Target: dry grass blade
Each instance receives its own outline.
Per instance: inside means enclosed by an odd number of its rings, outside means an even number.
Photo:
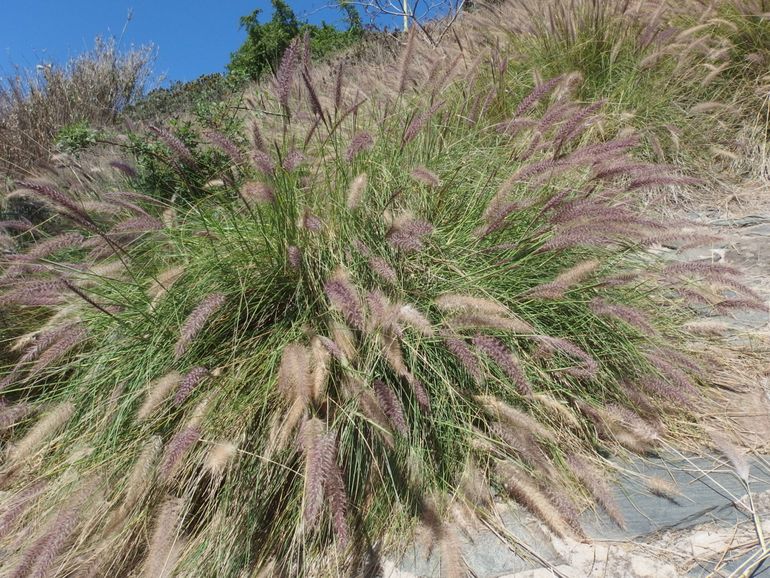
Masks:
[[[179,534],[184,506],[182,499],[178,498],[169,498],[161,505],[154,523],[154,529],[148,545],[148,553],[143,565],[143,577],[150,578],[170,577],[173,573],[179,553],[182,540]]]

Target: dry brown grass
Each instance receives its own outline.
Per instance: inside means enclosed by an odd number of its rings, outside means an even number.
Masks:
[[[114,41],[97,39],[93,50],[77,57],[61,67],[44,65],[34,72],[18,70],[15,76],[6,78],[0,83],[0,172],[15,175],[30,174],[32,167],[49,157],[55,137],[62,128],[73,123],[84,121],[92,125],[101,125],[114,121],[121,110],[141,96],[150,77],[154,55],[152,47],[147,46],[120,53]]]

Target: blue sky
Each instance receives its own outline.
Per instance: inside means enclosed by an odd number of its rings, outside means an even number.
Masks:
[[[230,55],[244,40],[245,34],[239,27],[239,18],[257,8],[263,9],[262,20],[269,18],[272,8],[268,0],[2,0],[2,18],[0,22],[0,76],[12,69],[13,65],[32,67],[41,62],[61,62],[92,47],[94,38],[99,35],[120,37],[125,26],[121,43],[122,47],[151,43],[157,47],[156,71],[171,80],[191,80],[203,74],[223,71]],[[322,20],[335,24],[340,18],[339,10],[328,8],[329,0],[288,0],[299,17],[318,23]],[[133,15],[126,25],[129,11]]]

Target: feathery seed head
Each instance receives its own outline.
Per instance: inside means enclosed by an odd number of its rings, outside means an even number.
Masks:
[[[522,395],[527,396],[531,395],[531,388],[518,362],[514,357],[513,353],[506,345],[496,338],[489,336],[480,334],[476,334],[473,338],[473,345],[492,359],[508,377],[514,384]]]
[[[438,187],[441,183],[437,175],[426,168],[419,166],[421,167],[416,167],[411,171],[410,176],[415,180],[429,187]]]
[[[197,385],[208,376],[210,375],[208,370],[204,367],[199,366],[190,370],[180,381],[173,401],[175,406],[180,406],[189,396]]]
[[[260,150],[256,150],[252,155],[255,165],[261,172],[267,175],[272,175],[275,170],[275,165],[272,159],[268,153]]]
[[[165,129],[160,127],[151,125],[149,129],[175,154],[177,159],[191,168],[195,168],[197,164],[193,155],[189,148],[177,137]]]
[[[171,371],[160,378],[148,384],[146,397],[138,412],[137,417],[140,421],[145,420],[151,415],[179,384],[183,378],[177,371]]]
[[[361,173],[351,181],[346,201],[347,207],[350,211],[356,209],[359,205],[362,199],[367,186],[367,177],[366,173]]]
[[[371,149],[374,143],[373,137],[367,132],[360,132],[353,137],[346,152],[346,160],[351,163],[360,153]]]
[[[387,233],[386,238],[389,244],[395,248],[403,251],[409,253],[423,250],[425,246],[422,238],[433,233],[433,226],[425,220],[418,219],[409,213],[404,213],[394,219],[393,223]]]
[[[302,251],[297,246],[292,245],[287,248],[287,258],[288,262],[292,269],[297,270],[301,267],[302,259]]]
[[[355,287],[350,281],[348,273],[339,267],[335,272],[326,282],[324,286],[325,292],[331,303],[334,308],[341,312],[349,324],[355,329],[364,330],[365,328],[364,318],[358,293]]]
[[[135,168],[126,162],[117,160],[109,161],[109,166],[116,169],[125,175],[127,178],[132,179],[137,178],[138,174]]]
[[[310,348],[297,343],[289,343],[283,350],[278,372],[277,385],[279,391],[287,401],[301,400],[305,402],[312,398],[313,385],[311,372],[312,368],[312,352]]]
[[[295,38],[285,50],[276,74],[275,83],[277,97],[284,110],[289,111],[289,102],[293,82],[299,58],[299,47],[301,39]]]
[[[169,578],[172,574],[179,552],[175,545],[178,541],[184,506],[183,498],[167,498],[160,507],[159,511],[155,520],[154,529],[148,545],[147,557],[144,562],[142,574],[144,578]]]
[[[174,352],[176,360],[180,359],[187,350],[189,346],[205,326],[210,318],[223,306],[226,300],[225,296],[221,293],[213,293],[206,296],[189,315],[182,325],[179,338],[175,345]]]
[[[248,206],[251,202],[262,203],[273,203],[275,200],[274,193],[271,187],[265,183],[258,181],[249,181],[243,184],[240,191],[242,197]]]
[[[243,164],[244,160],[243,156],[238,146],[233,142],[224,134],[215,130],[208,130],[205,134],[212,144],[218,148],[229,157],[233,164],[239,166]]]
[[[47,413],[33,426],[19,442],[8,448],[7,457],[8,461],[12,463],[17,463],[22,460],[27,459],[43,446],[46,441],[54,435],[57,431],[63,427],[72,416],[75,410],[75,406],[69,402],[62,402]]]
[[[173,438],[169,441],[164,450],[160,465],[160,471],[161,477],[165,480],[170,479],[178,468],[181,460],[189,450],[200,439],[200,432],[198,428],[194,427],[188,427],[175,434]]]
[[[215,476],[220,476],[224,471],[237,452],[237,446],[230,442],[216,442],[209,451],[205,461],[205,468]]]
[[[293,150],[287,154],[283,161],[282,166],[285,171],[290,173],[294,171],[302,165],[306,160],[305,156],[301,151]]]

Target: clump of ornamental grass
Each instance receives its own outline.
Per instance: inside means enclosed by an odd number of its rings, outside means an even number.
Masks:
[[[518,3],[527,14],[522,29],[509,31],[509,38],[520,58],[514,66],[525,81],[533,68],[546,77],[578,71],[584,80],[577,89],[577,98],[590,102],[605,99],[611,104],[593,129],[602,132],[626,129],[640,133],[643,155],[649,159],[697,168],[715,185],[727,172],[737,178],[749,173],[757,174],[757,162],[740,163],[740,157],[753,158],[767,136],[767,41],[770,29],[765,2],[724,0],[706,5],[698,2],[668,3],[611,1],[607,2],[553,0],[541,3]]]
[[[278,127],[257,118],[253,150],[237,150],[221,137],[210,139],[230,161],[218,176],[202,161],[208,145],[188,146],[166,128],[156,127],[170,171],[208,176],[181,180],[191,186],[174,205],[152,199],[152,189],[103,196],[117,211],[92,215],[71,192],[31,181],[18,185],[48,202],[71,227],[68,238],[47,239],[5,259],[0,306],[48,312],[38,329],[20,339],[15,362],[3,369],[0,415],[3,450],[0,483],[11,499],[0,510],[0,539],[8,567],[24,573],[39,549],[57,575],[157,575],[236,576],[262,569],[272,575],[337,575],[377,563],[374,553],[402,545],[415,521],[425,525],[457,574],[465,571],[454,543],[456,512],[490,515],[489,483],[524,506],[558,535],[583,537],[577,512],[596,504],[621,525],[598,455],[654,451],[672,423],[694,425],[708,383],[698,359],[683,349],[692,304],[719,310],[764,306],[731,269],[699,264],[664,266],[647,249],[659,243],[698,244],[704,237],[697,229],[640,216],[633,201],[640,190],[687,180],[662,168],[638,169],[635,137],[587,138],[584,127],[601,115],[601,106],[573,103],[574,76],[548,79],[523,100],[509,97],[514,76],[497,59],[480,59],[470,78],[456,74],[437,100],[431,93],[408,97],[403,91],[349,100],[340,89],[328,100],[316,85],[300,45],[288,52],[266,105]],[[67,531],[54,540],[51,527],[61,525]],[[194,183],[220,180],[205,190]],[[75,492],[86,483],[100,491]]]

